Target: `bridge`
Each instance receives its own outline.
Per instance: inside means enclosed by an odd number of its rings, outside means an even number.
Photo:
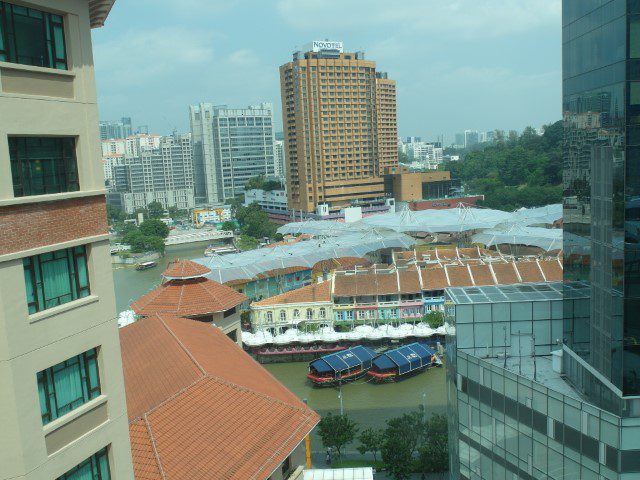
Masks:
[[[191,230],[178,233],[172,232],[165,240],[165,245],[169,246],[172,245],[177,245],[198,242],[202,242],[228,239],[232,239],[234,235],[232,231],[212,230]]]

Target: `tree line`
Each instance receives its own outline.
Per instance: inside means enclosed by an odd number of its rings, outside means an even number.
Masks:
[[[463,152],[459,161],[446,161],[439,168],[450,171],[453,177],[461,180],[469,193],[485,194],[485,201],[480,203],[486,207],[511,211],[521,207],[532,207],[562,202],[562,150],[563,128],[562,120],[544,127],[544,134],[540,135],[531,127],[525,128],[521,135],[496,135],[496,140],[490,145]]]
[[[370,452],[374,459],[374,463],[378,465],[378,454],[380,454],[383,467],[395,480],[406,480],[411,473],[431,473],[446,472],[449,468],[447,416],[440,414],[433,414],[427,419],[422,405],[418,410],[387,420],[385,428],[378,429],[368,428],[361,431],[358,425],[346,415],[336,415],[329,413],[320,420],[318,427],[318,432],[324,447],[334,450],[339,459],[345,446],[357,440],[359,444],[356,449],[363,455]]]

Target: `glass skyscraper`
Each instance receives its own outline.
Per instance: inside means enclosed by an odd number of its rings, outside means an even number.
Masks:
[[[631,406],[622,397],[640,395],[640,29],[640,0],[564,0],[563,5],[563,115],[565,127],[564,166],[564,277],[567,284],[575,281],[588,283],[591,287],[590,318],[578,322],[566,321],[564,331],[564,342],[582,361],[565,357],[569,378],[594,403],[622,415],[631,415]]]

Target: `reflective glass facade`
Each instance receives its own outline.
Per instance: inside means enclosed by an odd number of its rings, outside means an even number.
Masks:
[[[591,285],[590,315],[575,323],[565,323],[564,342],[613,386],[612,391],[627,395],[640,395],[640,209],[640,0],[563,0],[563,115],[565,127],[564,154],[564,282],[581,281]],[[577,378],[571,380],[581,384],[590,400],[601,405],[606,382],[585,382]]]

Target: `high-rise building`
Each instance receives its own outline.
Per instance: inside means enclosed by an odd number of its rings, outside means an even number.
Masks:
[[[98,117],[90,29],[104,24],[114,0],[27,1],[0,1],[0,397],[0,479],[133,479],[121,358],[115,304],[97,122]]]
[[[474,130],[465,130],[464,135],[464,147],[467,148],[471,147],[479,143],[479,135],[478,131]]]
[[[272,104],[266,103],[250,106],[244,109],[229,108],[225,105],[217,106],[207,103],[190,106],[190,120],[194,151],[195,191],[197,203],[219,204],[244,192],[244,186],[249,179],[256,176],[275,177],[273,116]]]
[[[289,209],[314,212],[319,204],[328,204],[330,210],[337,210],[352,203],[360,205],[384,203],[384,169],[398,164],[395,81],[388,79],[385,73],[377,72],[375,61],[365,60],[363,52],[348,53],[343,51],[342,42],[314,41],[305,52],[294,52],[292,61],[281,66],[280,71]]]
[[[286,177],[285,154],[284,151],[284,140],[274,140],[274,175],[276,178],[284,180]]]
[[[639,335],[640,279],[637,273],[640,178],[637,167],[640,162],[640,78],[637,74],[640,63],[640,3],[633,1],[585,2],[581,0],[563,0],[564,209],[564,283],[560,286],[523,285],[514,290],[498,292],[477,288],[446,292],[449,298],[448,331],[456,333],[447,339],[450,440],[453,478],[507,478],[542,479],[560,478],[625,480],[640,478],[640,350]]]
[[[175,207],[181,210],[187,210],[195,207],[194,194],[194,177],[191,138],[191,134],[179,134],[166,137],[159,137],[158,148],[138,148],[138,155],[131,157],[126,157],[111,166],[110,191],[107,196],[109,203],[122,209],[127,213],[132,214],[138,209],[145,208],[152,202],[156,201],[161,203],[164,208]]]
[[[133,130],[131,117],[123,117],[118,121],[99,121],[100,137],[101,140],[118,139],[123,139],[134,134]]]

